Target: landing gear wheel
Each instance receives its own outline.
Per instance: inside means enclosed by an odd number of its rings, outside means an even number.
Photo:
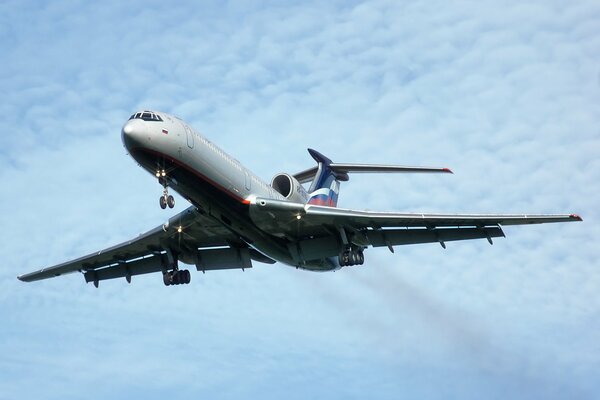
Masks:
[[[364,256],[362,248],[352,246],[352,247],[346,249],[341,252],[338,257],[338,261],[340,266],[347,266],[362,265],[364,262]]]
[[[175,204],[175,200],[174,200],[173,196],[169,195],[168,189],[168,185],[169,181],[167,177],[167,173],[165,169],[160,169],[160,165],[155,174],[158,179],[159,184],[163,185],[163,192],[162,196],[159,200],[161,209],[166,209],[166,207],[173,208]]]
[[[165,272],[163,275],[163,282],[165,286],[180,285],[185,285],[189,284],[192,280],[192,276],[189,270],[185,269],[180,270]]]
[[[340,265],[343,266],[348,266],[350,263],[350,254],[348,251],[344,251],[340,256]]]
[[[178,285],[182,283],[181,280],[181,271],[175,271],[173,274],[173,283],[174,285]]]
[[[171,272],[167,272],[163,274],[163,282],[165,286],[169,286],[173,283],[171,283],[172,274]]]
[[[185,284],[189,284],[191,281],[191,275],[189,270],[172,270],[174,271],[169,271],[163,274],[163,283],[167,286]]]

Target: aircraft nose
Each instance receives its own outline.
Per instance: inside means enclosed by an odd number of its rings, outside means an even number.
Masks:
[[[139,146],[143,141],[145,135],[144,130],[144,126],[143,122],[138,119],[133,119],[126,122],[122,129],[122,141],[126,148],[130,149],[133,147]]]

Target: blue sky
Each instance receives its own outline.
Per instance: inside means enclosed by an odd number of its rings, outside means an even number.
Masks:
[[[599,255],[600,141],[598,105],[600,101],[600,4],[596,1],[534,1],[525,3],[496,1],[324,2],[143,2],[0,2],[0,89],[4,134],[0,136],[0,162],[3,260],[0,277],[0,399],[29,398],[67,399],[98,398],[304,398],[597,398],[600,364],[600,288]],[[17,275],[112,245],[164,222],[171,214],[158,208],[159,185],[127,156],[120,140],[120,128],[129,115],[143,107],[177,114],[266,180],[280,171],[295,172],[313,165],[305,149],[311,146],[339,162],[377,162],[451,167],[454,176],[357,176],[342,186],[339,206],[380,210],[454,212],[580,213],[584,223],[505,228],[507,237],[490,246],[484,241],[401,247],[393,254],[381,249],[367,251],[367,265],[324,274],[302,272],[280,265],[257,265],[251,270],[192,274],[192,285],[166,289],[158,275],[106,282],[97,290],[77,274],[27,285],[16,280]],[[177,211],[187,206],[179,197]]]

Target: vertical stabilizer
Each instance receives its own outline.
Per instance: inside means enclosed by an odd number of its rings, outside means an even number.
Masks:
[[[318,164],[317,171],[309,190],[310,195],[309,196],[308,204],[336,207],[339,195],[340,181],[348,180],[347,174],[343,173],[341,174],[332,170],[330,166],[332,162],[330,159],[318,152],[312,149],[308,149],[308,151]]]

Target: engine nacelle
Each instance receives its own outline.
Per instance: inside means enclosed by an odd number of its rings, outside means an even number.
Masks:
[[[297,179],[290,175],[285,173],[281,173],[274,176],[271,183],[271,187],[276,191],[282,195],[288,200],[299,203],[307,203],[309,196],[304,188],[297,180]]]

